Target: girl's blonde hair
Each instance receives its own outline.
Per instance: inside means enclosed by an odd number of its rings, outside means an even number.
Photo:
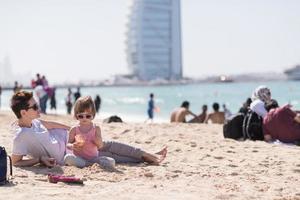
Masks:
[[[91,111],[91,115],[92,113],[93,117],[95,117],[96,111],[94,102],[92,98],[90,97],[92,96],[83,96],[85,97],[81,97],[76,100],[74,107],[74,117],[77,118],[77,114],[84,112],[84,111],[90,109]]]

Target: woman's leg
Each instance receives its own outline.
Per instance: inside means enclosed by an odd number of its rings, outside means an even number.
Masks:
[[[99,156],[105,156],[109,157],[114,158],[117,163],[135,163],[144,162],[143,158],[142,157],[144,152],[141,149],[130,146],[122,143],[110,141],[104,141],[103,144],[104,144],[102,148],[99,151]]]
[[[163,161],[166,156],[167,152],[167,148],[166,147],[164,148],[160,151],[155,154],[148,153],[138,148],[133,147],[122,143],[109,141],[105,141],[104,144],[103,148],[99,151],[99,156],[106,156],[111,157],[115,159],[117,163],[124,162],[134,163],[147,162],[149,163],[158,164]]]

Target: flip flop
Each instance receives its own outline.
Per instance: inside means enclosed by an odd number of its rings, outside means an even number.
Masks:
[[[48,174],[48,181],[51,183],[55,183],[59,182],[70,183],[83,184],[83,180],[82,179],[70,176],[58,175],[56,175]]]

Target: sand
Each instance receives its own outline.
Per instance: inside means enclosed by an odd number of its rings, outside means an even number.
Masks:
[[[160,166],[155,166],[144,164],[118,164],[115,171],[108,171],[96,165],[82,169],[66,166],[49,169],[39,166],[23,168],[13,168],[14,175],[10,184],[0,188],[0,199],[29,199],[33,200],[50,199],[165,199],[300,199],[300,147],[249,141],[240,142],[223,138],[221,125],[203,124],[144,124],[124,123],[104,124],[98,119],[97,124],[101,125],[103,138],[107,140],[113,140],[127,143],[151,152],[155,152],[165,145],[168,145],[168,156]],[[11,112],[1,112],[0,113],[0,145],[5,146],[8,152],[11,154],[13,135],[10,131],[10,125],[15,119]],[[61,183],[54,184],[47,181],[47,173],[55,173],[75,176],[85,178],[84,186]],[[60,115],[42,116],[42,119],[53,120],[71,125],[77,123],[72,117]]]

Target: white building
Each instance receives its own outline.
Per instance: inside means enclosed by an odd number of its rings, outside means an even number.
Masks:
[[[181,31],[180,8],[180,0],[133,0],[133,4],[131,8],[131,12],[129,18],[127,37],[127,53],[128,65],[132,73],[137,76],[141,80],[153,80],[157,79],[178,80],[182,78],[182,68],[181,45]]]

